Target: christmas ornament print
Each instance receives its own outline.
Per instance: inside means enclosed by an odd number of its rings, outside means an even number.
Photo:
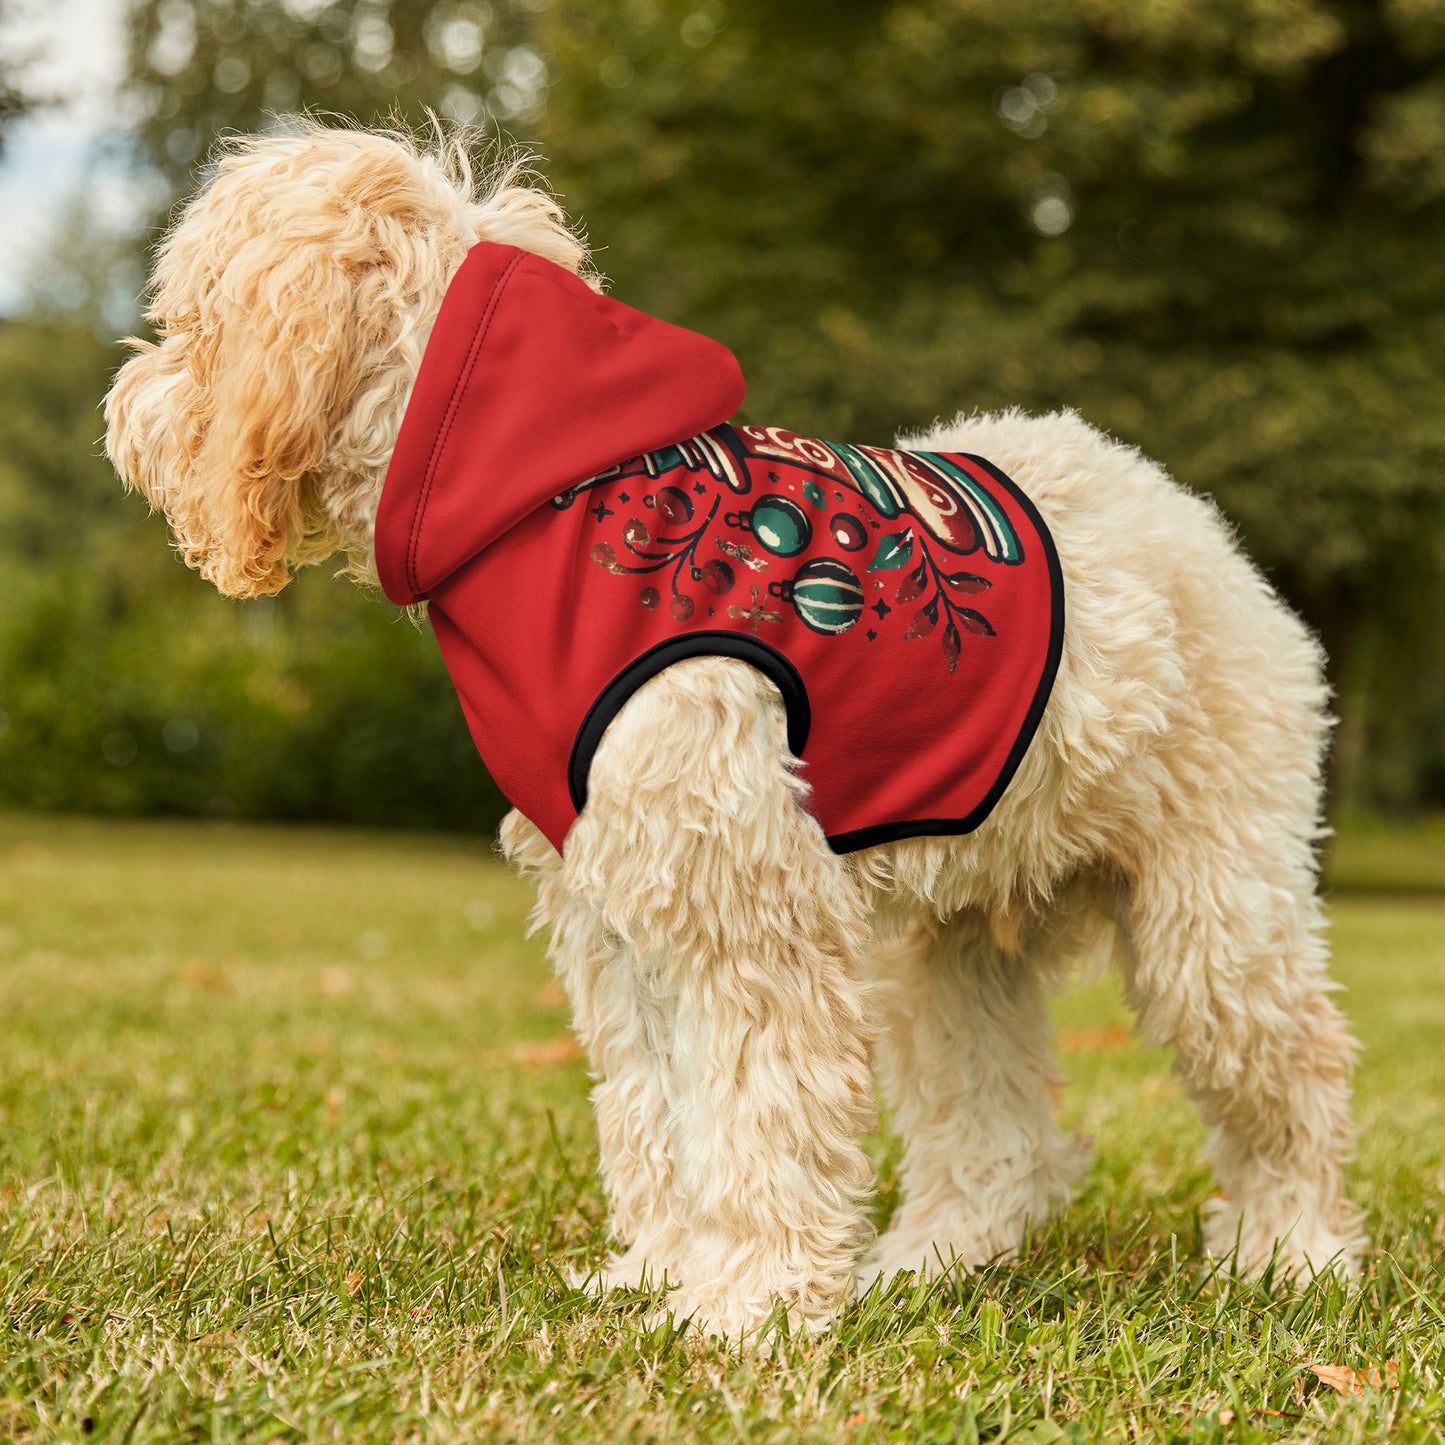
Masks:
[[[899,451],[862,445],[834,444],[797,436],[777,428],[743,427],[736,430],[759,459],[791,461],[814,472],[813,480],[831,480],[863,495],[880,517],[889,520],[908,515],[920,523],[932,538],[954,552],[967,553],[982,548],[990,559],[1012,566],[1023,560],[1022,547],[1006,511],[983,482],[947,454]]]
[[[800,620],[813,631],[826,635],[836,635],[847,631],[858,621],[864,602],[862,585],[853,570],[838,559],[823,557],[805,564],[789,583],[773,583],[770,590],[774,595],[791,602]]]
[[[562,511],[587,493],[592,562],[617,577],[638,577],[637,603],[682,629],[700,615],[727,619],[754,634],[783,625],[789,615],[819,637],[842,637],[870,610],[869,642],[891,634],[904,644],[925,641],[940,649],[943,677],[956,675],[965,646],[981,646],[997,634],[985,608],[993,570],[1023,564],[1023,544],[989,473],[969,457],[829,443],[772,428],[720,426],[696,438],[618,464],[556,496],[552,505]],[[739,577],[756,576],[745,603],[734,601]],[[779,564],[792,564],[791,576],[778,577]],[[700,556],[702,546],[721,555]]]
[[[720,559],[714,559],[705,563],[700,569],[699,579],[707,590],[714,595],[720,596],[730,592],[735,583],[735,574],[732,568],[727,562]]]
[[[774,555],[786,558],[796,556],[807,548],[812,538],[812,526],[806,515],[796,503],[783,496],[763,497],[755,503],[748,516],[748,527],[763,547]]]
[[[692,518],[694,510],[691,498],[678,487],[668,486],[659,489],[656,494],[654,504],[659,517],[672,526],[686,525]]]

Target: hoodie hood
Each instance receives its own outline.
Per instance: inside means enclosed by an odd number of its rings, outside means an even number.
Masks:
[[[378,576],[389,599],[401,606],[423,599],[510,529],[570,487],[622,461],[686,440],[728,419],[742,404],[745,385],[732,352],[716,341],[663,322],[597,293],[570,271],[516,247],[484,242],[474,246],[448,288],[408,403],[378,508],[375,541]]]

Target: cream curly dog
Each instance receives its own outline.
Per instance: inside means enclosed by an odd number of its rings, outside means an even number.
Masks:
[[[1215,508],[1068,412],[1034,418],[1013,412],[960,418],[902,443],[907,449],[987,456],[1031,499],[1056,544],[1068,612],[1056,677],[1028,752],[982,827],[960,836],[914,837],[839,855],[808,808],[808,762],[792,755],[779,689],[738,657],[691,657],[657,672],[616,713],[592,756],[585,803],[560,852],[518,811],[503,824],[504,852],[538,882],[538,911],[593,1069],[602,1171],[618,1250],[594,1278],[601,1287],[667,1280],[671,1313],[731,1339],[757,1332],[781,1299],[796,1323],[821,1329],[863,1281],[975,1265],[1015,1251],[1027,1227],[1068,1198],[1086,1155],[1054,1122],[1048,991],[1114,920],[1125,982],[1145,1039],[1174,1047],[1179,1072],[1212,1131],[1211,1157],[1225,1197],[1207,1218],[1206,1246],[1248,1270],[1353,1271],[1364,1242],[1341,1180],[1351,1147],[1349,1088],[1354,1046],[1332,999],[1315,875],[1327,706],[1318,646],[1237,549]],[[340,555],[353,577],[375,583],[374,525],[389,463],[444,293],[477,241],[502,242],[584,276],[587,254],[551,199],[512,171],[478,186],[456,141],[428,149],[396,136],[308,126],[233,143],[159,248],[150,311],[158,341],[137,343],[107,399],[108,452],[122,478],[166,514],[184,559],[229,596],[250,597],[284,588],[294,567]],[[860,1142],[874,1126],[872,1058],[904,1144],[901,1207],[877,1240],[866,1215],[873,1174]]]

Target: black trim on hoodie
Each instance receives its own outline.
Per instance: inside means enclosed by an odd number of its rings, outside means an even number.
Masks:
[[[577,732],[568,765],[568,784],[572,801],[580,815],[586,803],[588,777],[592,760],[606,728],[637,689],[676,662],[699,656],[729,657],[745,661],[763,673],[779,690],[786,710],[789,747],[794,756],[801,757],[811,728],[811,709],[805,685],[795,666],[778,650],[752,635],[710,628],[664,640],[641,654],[612,678],[589,709]]]

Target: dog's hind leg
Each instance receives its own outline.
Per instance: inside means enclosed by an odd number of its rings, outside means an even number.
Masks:
[[[900,1208],[860,1272],[864,1284],[908,1270],[934,1275],[955,1266],[971,1268],[1015,1252],[1030,1221],[1039,1221],[1067,1198],[1087,1162],[1087,1146],[1061,1133],[1052,1114],[1054,1064],[1046,998],[1051,974],[1061,970],[1046,951],[1002,949],[982,913],[964,912],[940,926],[936,921],[915,923],[902,938],[883,943],[872,954],[883,1020],[878,1052],[885,1096],[904,1144]]]
[[[1244,1273],[1261,1273],[1278,1250],[1277,1266],[1286,1273],[1354,1270],[1364,1241],[1356,1212],[1344,1196],[1343,1170],[1351,1152],[1350,1077],[1356,1048],[1331,998],[1320,912],[1304,857],[1290,870],[1281,860],[1305,847],[1282,840],[1253,855],[1248,836],[1221,837],[1212,848],[1203,828],[1194,826],[1179,852],[1155,849],[1133,882],[1128,912],[1126,982],[1146,1039],[1175,1046],[1178,1070],[1212,1132],[1210,1154],[1224,1195],[1206,1220],[1205,1243],[1211,1254],[1227,1256],[1237,1249],[1237,1265]]]
[[[781,1300],[795,1326],[822,1327],[850,1294],[857,1254],[870,1238],[864,1205],[873,1177],[860,1141],[874,1122],[864,990],[854,964],[866,935],[863,897],[848,865],[829,850],[816,822],[799,806],[779,701],[770,684],[745,663],[700,659],[676,664],[640,689],[610,725],[592,766],[587,807],[567,840],[565,871],[574,892],[594,903],[607,929],[625,944],[635,962],[631,996],[608,1006],[634,1012],[639,986],[648,997],[650,1057],[667,1105],[646,1124],[648,1156],[667,1161],[657,1172],[672,1223],[669,1311],[706,1332],[737,1340],[756,1333]]]
[[[1313,849],[1318,830],[1327,721],[1319,651],[1299,624],[1231,557],[1203,578],[1177,564],[1174,639],[1185,685],[1172,702],[1169,734],[1129,764],[1096,799],[1092,816],[1119,829],[1112,852],[1126,886],[1125,982],[1146,1039],[1175,1047],[1178,1070],[1212,1132],[1210,1152],[1225,1199],[1206,1222],[1205,1243],[1212,1254],[1236,1254],[1240,1270],[1259,1274],[1276,1251],[1282,1272],[1353,1271],[1363,1244],[1357,1213],[1344,1197],[1343,1170],[1352,1150],[1350,1084],[1355,1046],[1331,996]]]

